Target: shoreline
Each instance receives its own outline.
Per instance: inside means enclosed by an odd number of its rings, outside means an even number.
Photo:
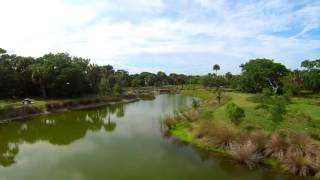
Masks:
[[[173,116],[168,115],[164,120],[165,125],[170,136],[174,138],[209,152],[214,152],[232,159],[239,164],[249,167],[249,169],[254,169],[260,166],[264,166],[269,168],[278,170],[282,175],[293,177],[298,177],[319,178],[320,174],[317,158],[318,154],[317,150],[320,146],[319,141],[306,132],[294,131],[287,131],[285,135],[275,131],[269,131],[266,129],[255,129],[249,130],[221,119],[216,119],[217,111],[221,113],[221,107],[230,100],[234,102],[237,97],[225,98],[220,105],[214,102],[206,101],[215,97],[208,92],[204,92],[200,91],[195,93],[184,92],[184,95],[189,95],[193,97],[197,97],[201,99],[201,107],[195,110],[189,109],[177,115]],[[205,116],[208,111],[213,115],[210,117]],[[299,149],[295,149],[296,146],[304,148]],[[308,158],[313,157],[313,159]]]
[[[27,111],[23,112],[23,113],[16,116],[14,115],[11,117],[4,118],[0,118],[0,124],[10,123],[11,122],[39,116],[44,115],[49,115],[47,114],[66,112],[78,110],[91,109],[107,106],[111,105],[124,104],[128,104],[142,100],[144,99],[138,96],[134,96],[128,97],[125,96],[117,98],[113,99],[113,98],[109,99],[105,99],[101,102],[95,102],[87,104],[80,104],[72,105],[67,107],[55,108],[48,110],[48,107],[38,107],[26,106],[19,109],[28,108],[32,109],[33,108],[38,110],[40,112],[30,113]],[[8,111],[6,112],[2,112],[1,114],[5,116],[6,113],[11,113]]]

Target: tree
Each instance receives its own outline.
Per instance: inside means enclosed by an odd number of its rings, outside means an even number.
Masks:
[[[0,97],[10,97],[15,96],[16,88],[18,84],[16,81],[17,78],[16,69],[13,62],[15,61],[16,57],[15,55],[9,55],[4,53],[7,51],[3,50],[2,49],[3,54],[0,54]]]
[[[240,80],[240,85],[242,90],[248,92],[254,93],[261,92],[263,88],[272,88],[274,93],[278,93],[278,90],[283,87],[282,86],[281,79],[286,76],[289,72],[289,70],[283,65],[279,63],[275,63],[274,60],[266,59],[255,59],[251,60],[245,64],[240,66],[242,69],[242,74]]]
[[[72,57],[68,54],[64,53],[60,53],[54,54],[50,53],[45,55],[37,60],[35,64],[32,69],[32,78],[35,83],[39,85],[43,97],[46,97],[48,95],[51,97],[65,97],[78,96],[86,92],[89,86],[86,77],[87,62],[83,59],[74,57]]]
[[[166,79],[168,79],[166,73],[159,71],[157,74],[157,81],[159,81],[155,84],[158,86],[168,85],[166,84],[168,84],[168,80]]]
[[[223,86],[227,85],[226,84],[226,79],[221,76],[213,76],[213,77],[208,75],[207,76],[203,76],[201,79],[201,84],[206,87],[218,87],[216,88]]]
[[[130,84],[130,77],[128,71],[122,70],[117,70],[114,74],[114,76],[113,76],[115,80],[116,84],[118,84],[122,87],[124,88],[129,86]]]
[[[213,66],[213,70],[216,71],[216,75],[219,75],[217,73],[219,69],[220,71],[220,65],[216,64],[214,65]]]
[[[7,51],[1,48],[0,49],[0,54],[6,54]]]
[[[36,87],[32,81],[32,68],[33,64],[37,61],[35,59],[31,57],[27,57],[17,56],[15,59],[13,65],[14,63],[15,71],[11,73],[14,73],[15,75],[15,83],[16,95],[19,97],[25,97],[38,95],[36,93]]]
[[[231,72],[227,72],[225,75],[226,80],[230,81],[231,79],[232,81],[233,76]]]
[[[287,93],[295,95],[298,95],[299,93],[303,88],[305,83],[304,80],[304,76],[303,72],[299,71],[300,70],[295,70],[284,77],[282,81],[284,86],[284,91]]]
[[[100,94],[104,96],[109,95],[113,94],[112,93],[112,89],[111,91],[110,85],[108,79],[104,78],[103,77],[100,81],[99,86],[99,90]]]
[[[114,87],[114,93],[117,95],[122,95],[124,92],[124,90],[120,83],[116,83]]]
[[[304,79],[305,83],[304,83],[307,89],[311,90],[315,93],[319,93],[320,91],[320,59],[319,59],[311,61],[312,60],[306,60],[302,62],[301,67],[305,68],[304,69]]]
[[[245,117],[245,113],[244,110],[234,103],[231,103],[227,105],[226,110],[226,114],[235,125],[239,125],[241,123],[241,119]]]
[[[43,98],[47,98],[47,82],[49,78],[49,73],[44,64],[44,61],[41,59],[39,59],[37,63],[33,65],[32,72],[32,79],[34,83],[39,85],[40,87],[40,91]]]

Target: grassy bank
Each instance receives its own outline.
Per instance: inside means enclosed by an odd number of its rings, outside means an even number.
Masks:
[[[28,105],[24,105],[19,101],[1,101],[2,105],[0,108],[0,122],[6,122],[11,120],[20,119],[36,115],[45,114],[52,112],[68,111],[68,110],[92,108],[116,103],[129,102],[136,100],[142,99],[145,97],[141,97],[134,95],[124,95],[120,96],[94,96],[86,97],[71,99],[47,100],[32,100],[32,103]]]
[[[261,102],[255,100],[261,97],[257,95],[234,92],[227,92],[223,93],[222,102],[219,104],[216,99],[216,94],[211,90],[185,90],[182,94],[197,97],[201,100],[201,107],[184,112],[175,113],[175,116],[167,117],[165,123],[172,135],[182,140],[208,150],[221,153],[232,157],[237,161],[250,167],[254,168],[261,164],[266,164],[280,168],[294,175],[305,176],[320,176],[320,142],[315,140],[320,132],[319,121],[319,97],[308,98],[302,97],[294,97],[285,107],[285,112],[281,121],[273,121],[272,112],[257,107],[261,106]],[[245,111],[245,116],[239,125],[234,125],[225,112],[229,103],[235,103]]]
[[[284,120],[280,122],[275,126],[273,121],[271,120],[270,113],[265,111],[262,109],[257,109],[258,103],[251,100],[250,99],[257,95],[237,92],[225,92],[223,96],[227,96],[228,102],[222,102],[222,104],[218,106],[216,101],[216,97],[214,91],[202,90],[185,90],[182,94],[195,97],[202,99],[202,105],[200,113],[203,114],[211,114],[212,116],[207,118],[208,120],[221,122],[226,123],[231,123],[225,112],[228,103],[234,103],[236,104],[245,110],[246,117],[242,121],[239,127],[243,129],[260,129],[272,132],[286,133],[293,130],[301,132],[305,132],[311,135],[315,135],[320,134],[320,97],[316,96],[306,98],[304,97],[295,97],[291,98],[291,102],[286,107],[286,112],[284,116]]]

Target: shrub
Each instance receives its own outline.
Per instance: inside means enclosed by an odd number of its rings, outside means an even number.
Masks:
[[[283,115],[286,111],[285,108],[284,104],[280,103],[276,103],[272,105],[270,109],[272,117],[272,121],[273,120],[275,124],[277,124],[283,121],[284,118]]]
[[[117,95],[122,95],[125,91],[122,86],[118,83],[116,83],[114,87],[114,93]]]
[[[264,151],[264,154],[268,157],[274,158],[279,160],[281,161],[284,159],[288,145],[287,141],[281,136],[277,134],[275,134],[271,136],[270,140],[266,143]]]
[[[239,137],[240,133],[238,129],[230,125],[231,126],[222,126],[216,125],[205,138],[206,138],[206,142],[212,144],[216,146],[221,146],[225,148],[226,148],[230,147],[231,143],[235,142]]]
[[[250,134],[249,138],[250,138],[252,142],[254,142],[257,147],[258,152],[259,151],[263,151],[265,149],[265,145],[267,142],[269,138],[269,134],[266,132],[262,130],[256,130],[258,131],[254,131],[251,133]]]
[[[309,156],[297,155],[293,155],[286,157],[286,158],[283,162],[283,168],[293,175],[303,176],[304,177],[314,175],[316,170]]]
[[[235,125],[239,125],[241,123],[241,119],[245,117],[245,113],[244,110],[237,105],[233,103],[231,103],[227,105],[226,110],[226,114]]]
[[[232,143],[230,146],[230,152],[232,157],[238,162],[246,165],[250,168],[255,168],[261,163],[262,157],[260,153],[258,152],[258,148],[256,144],[250,140],[247,141],[247,142],[243,144],[241,143]]]
[[[176,127],[177,121],[173,116],[167,116],[163,121],[164,125],[170,130],[170,129],[174,129]]]
[[[193,109],[196,110],[200,107],[200,104],[198,100],[194,99],[193,98],[192,105]]]
[[[199,138],[199,139],[203,138],[207,136],[214,136],[214,132],[216,128],[215,127],[212,123],[208,122],[202,122],[199,127],[193,128],[193,134],[195,138]]]
[[[315,160],[315,164],[316,172],[315,177],[320,178],[320,151],[317,155],[317,156]]]
[[[304,156],[315,157],[317,154],[319,150],[319,145],[308,135],[304,133],[302,133],[290,132],[287,138],[287,141],[289,145],[287,152],[287,155],[290,156]]]
[[[275,94],[273,93],[272,89],[268,88],[264,88],[262,91],[262,94],[266,97],[270,97]]]

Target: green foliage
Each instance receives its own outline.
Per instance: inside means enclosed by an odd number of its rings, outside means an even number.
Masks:
[[[262,94],[266,97],[270,97],[270,96],[274,95],[272,90],[269,88],[263,88]]]
[[[213,70],[216,71],[216,75],[217,75],[217,71],[220,70],[220,65],[216,64],[214,65],[213,66]]]
[[[116,83],[114,87],[114,94],[117,95],[122,95],[124,92],[124,90],[122,86],[118,83]]]
[[[198,100],[194,99],[192,101],[192,106],[194,110],[197,110],[200,106],[200,104]]]
[[[227,85],[227,81],[221,76],[216,76],[208,75],[201,78],[201,84],[205,87],[218,87]]]
[[[273,60],[267,59],[254,59],[241,66],[242,70],[242,75],[240,81],[240,85],[242,90],[248,92],[256,93],[258,92],[262,92],[263,88],[273,88],[277,86],[282,87],[281,84],[281,78],[285,76],[289,73],[289,70],[283,65],[279,63],[275,63]]]
[[[7,51],[1,48],[0,49],[0,54],[5,54],[6,52]]]
[[[271,118],[275,125],[279,125],[284,119],[284,115],[287,111],[286,112],[286,107],[291,101],[290,96],[287,94],[280,96],[276,96],[270,97],[272,96],[268,96],[262,95],[264,96],[259,95],[255,96],[256,97],[252,100],[256,99],[258,100],[254,102],[260,103],[254,108],[257,109],[262,109],[266,110],[271,114]]]
[[[109,81],[105,78],[102,78],[99,85],[99,90],[100,94],[104,96],[109,95],[113,94],[112,93],[112,92]]]
[[[239,125],[241,123],[241,119],[245,117],[245,114],[244,109],[240,108],[239,106],[234,103],[229,103],[226,108],[226,114],[235,125]]]
[[[320,59],[318,59],[313,61],[307,60],[302,62],[301,67],[305,68],[304,73],[304,83],[306,88],[313,91],[313,92],[318,93],[320,92]]]
[[[304,87],[304,76],[303,72],[297,70],[293,72],[292,72],[287,76],[283,78],[282,82],[284,85],[284,91],[285,93],[289,93],[293,95],[298,95],[300,92]]]

